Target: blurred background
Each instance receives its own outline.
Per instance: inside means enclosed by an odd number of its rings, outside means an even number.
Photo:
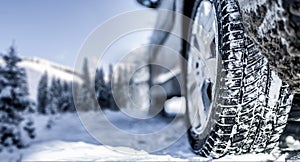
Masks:
[[[145,18],[149,26],[154,26],[157,18],[157,10],[147,9],[134,0],[91,0],[87,1],[79,0],[65,0],[61,1],[45,0],[41,1],[35,0],[22,1],[18,0],[0,1],[0,17],[1,23],[0,36],[0,72],[0,116],[0,160],[5,161],[16,161],[83,160],[122,160],[126,159],[143,160],[172,160],[188,156],[198,158],[190,151],[186,136],[178,130],[185,130],[182,113],[179,118],[158,115],[148,116],[149,106],[149,88],[148,84],[149,76],[147,67],[139,67],[147,62],[148,56],[147,45],[152,34],[152,30],[138,31],[121,37],[113,42],[107,49],[101,61],[88,58],[83,59],[79,70],[75,70],[75,65],[79,51],[88,37],[102,24],[121,14],[141,9],[146,10]],[[151,139],[139,138],[138,134],[150,134],[167,128],[172,123],[173,127],[168,129],[155,140]],[[111,126],[105,125],[106,121],[112,123],[113,127],[126,132],[131,136],[124,136],[115,134],[110,130]],[[173,102],[166,102],[171,107],[182,107]],[[89,65],[97,63],[96,69],[89,69]],[[94,133],[89,132],[84,128],[91,126]],[[103,117],[99,114],[98,103],[101,107]],[[101,136],[103,141],[98,140],[95,134]],[[82,120],[90,124],[89,126],[83,125]],[[184,101],[180,99],[176,99],[183,105]],[[182,151],[175,151],[180,146]]]

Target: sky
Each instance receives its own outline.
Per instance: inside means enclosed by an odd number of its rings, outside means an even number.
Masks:
[[[17,49],[19,55],[26,57],[38,57],[50,60],[70,67],[74,66],[75,60],[79,50],[84,41],[87,37],[95,28],[103,23],[107,20],[117,15],[122,13],[139,9],[143,9],[143,7],[134,0],[25,0],[0,0],[0,51],[5,53],[13,41]],[[149,39],[148,35],[142,38],[144,42]]]

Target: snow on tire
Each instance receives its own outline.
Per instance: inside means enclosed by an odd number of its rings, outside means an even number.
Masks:
[[[259,51],[254,43],[248,37],[244,32],[244,28],[239,6],[236,0],[224,0],[211,2],[204,0],[195,5],[196,7],[192,14],[194,21],[190,26],[190,35],[189,37],[191,44],[188,50],[187,85],[187,116],[190,127],[188,133],[189,141],[194,152],[201,155],[217,158],[221,157],[227,154],[239,154],[251,152],[270,152],[277,144],[280,134],[285,126],[292,99],[287,85],[281,82],[281,81],[275,72],[271,71],[267,60]]]
[[[277,71],[279,76],[289,84],[291,89],[295,92],[300,93],[300,66],[299,62],[300,58],[300,2],[299,0],[252,0],[250,1],[244,1],[242,9],[242,13],[244,18],[244,23],[246,31],[251,37],[256,42],[258,42],[258,47],[265,57],[266,56],[268,58],[270,65],[273,68]]]

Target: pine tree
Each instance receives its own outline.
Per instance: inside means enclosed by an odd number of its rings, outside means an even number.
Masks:
[[[77,82],[72,82],[72,94],[74,106],[76,110],[77,111],[81,111],[81,108],[79,107],[81,107],[80,103],[81,97],[80,93],[81,89],[81,84]]]
[[[120,67],[117,68],[116,74],[113,79],[114,81],[113,88],[112,86],[113,94],[112,92],[115,104],[116,102],[116,110],[120,108],[126,108],[126,102],[127,104],[126,95],[127,95],[125,90],[126,82],[125,84],[126,78],[126,74],[125,76],[126,70],[126,68],[124,68],[120,66]]]
[[[99,69],[96,69],[95,80],[95,88],[96,96],[97,100],[101,107],[102,107],[99,101],[100,99],[99,93],[100,89],[100,84],[101,86],[100,81],[101,83],[99,76]]]
[[[113,81],[113,73],[114,73],[113,69],[113,65],[111,63],[109,66],[108,80],[107,85],[108,93],[109,105],[108,107],[113,110],[117,110],[117,108],[113,95],[112,90],[113,92],[112,85],[114,84]]]
[[[59,101],[59,106],[60,112],[65,112],[69,111],[69,107],[70,103],[69,99],[68,86],[67,82],[63,82],[62,87],[62,91]]]
[[[73,95],[73,91],[72,87],[74,83],[75,82],[70,82],[68,85],[68,92],[69,96],[67,97],[69,97],[69,101],[70,105],[69,110],[71,112],[75,112],[76,111]]]
[[[71,89],[71,85],[65,81],[62,85],[62,92],[60,97],[59,98],[58,103],[59,111],[62,112],[74,112],[75,110],[73,102],[72,92]]]
[[[88,66],[88,61],[85,57],[84,61],[82,75],[81,77],[83,81],[83,83],[79,86],[77,96],[75,97],[76,99],[76,106],[78,106],[78,109],[82,111],[96,110],[97,104],[96,98],[92,88],[95,88],[91,86],[91,79]]]
[[[49,89],[49,93],[48,98],[49,104],[47,105],[46,112],[48,114],[54,114],[58,112],[60,108],[59,109],[60,105],[59,100],[60,100],[62,89],[61,84],[59,79],[57,79],[53,78],[51,82],[51,85]]]
[[[31,106],[33,105],[31,101],[28,96],[28,91],[27,87],[26,74],[24,69],[17,66],[17,63],[21,61],[21,57],[18,57],[14,47],[12,46],[9,50],[7,54],[3,54],[2,57],[5,63],[5,65],[0,68],[0,147],[10,147],[15,146],[19,148],[25,146],[24,140],[22,138],[25,129],[27,136],[34,137],[33,133],[34,128],[26,127],[32,125],[32,123],[27,124],[23,127],[21,123],[25,118],[23,117],[25,113],[33,109]]]
[[[98,102],[100,105],[102,109],[107,108],[110,106],[109,99],[109,93],[108,88],[105,82],[104,77],[104,72],[102,68],[98,69],[97,68],[95,80],[95,85],[96,95]]]
[[[46,108],[49,103],[48,98],[49,100],[48,95],[48,75],[46,71],[42,76],[39,82],[38,88],[37,105],[37,111],[42,114],[46,114],[47,113]]]

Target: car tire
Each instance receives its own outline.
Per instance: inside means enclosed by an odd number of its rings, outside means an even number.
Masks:
[[[270,69],[267,59],[261,54],[254,43],[244,32],[243,22],[238,2],[234,0],[208,1],[201,0],[196,2],[192,14],[192,19],[194,20],[190,26],[189,35],[189,40],[190,44],[187,49],[187,56],[188,62],[186,76],[186,86],[187,109],[186,114],[189,127],[188,132],[189,141],[193,151],[198,154],[215,158],[219,158],[227,154],[240,154],[252,152],[270,152],[277,146],[280,135],[285,127],[293,96],[290,92],[288,85],[282,82],[274,71]],[[202,41],[211,40],[211,38],[204,39],[209,35],[211,30],[203,32],[205,27],[199,28],[199,17],[205,15],[201,10],[204,5],[210,5],[214,12],[215,24],[215,33],[213,41],[210,45],[214,45],[216,49],[210,47],[201,45],[197,39],[202,39],[197,34],[202,33],[204,37]],[[201,17],[205,24],[209,24],[210,20]],[[209,49],[211,54],[207,58],[205,54]],[[216,69],[211,71],[212,65],[216,64]],[[213,56],[215,60],[211,62]]]

